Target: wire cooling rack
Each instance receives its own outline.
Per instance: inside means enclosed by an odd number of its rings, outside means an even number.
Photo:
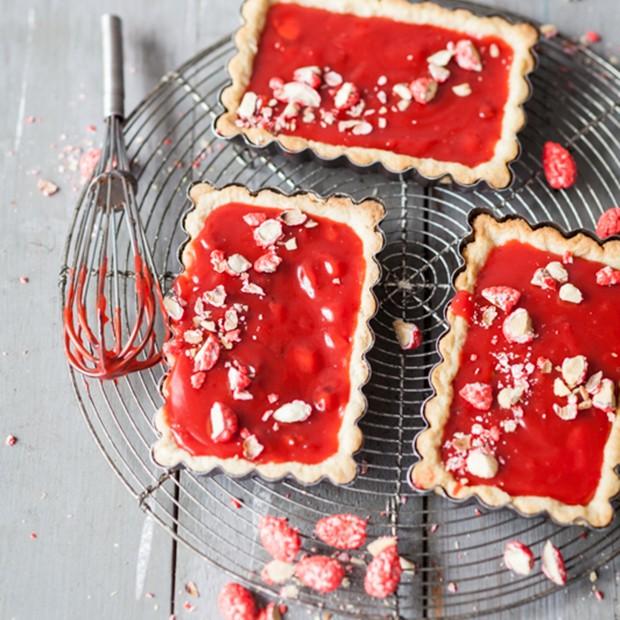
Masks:
[[[416,563],[416,569],[406,571],[397,597],[376,602],[363,594],[361,567],[353,569],[350,587],[326,597],[301,589],[298,601],[346,616],[366,618],[470,618],[516,607],[551,593],[557,588],[537,571],[526,577],[514,576],[500,566],[504,542],[517,537],[538,552],[549,537],[563,550],[571,582],[580,579],[620,553],[620,528],[616,525],[598,533],[575,527],[561,528],[541,517],[525,519],[508,510],[488,512],[473,502],[458,505],[437,497],[415,495],[407,481],[407,472],[414,461],[411,441],[422,426],[419,408],[429,393],[427,375],[437,360],[435,341],[444,329],[443,309],[451,294],[451,275],[460,263],[458,243],[467,232],[467,213],[477,205],[501,214],[516,212],[533,221],[551,220],[566,229],[592,227],[601,211],[620,202],[620,73],[601,57],[561,37],[541,41],[539,67],[532,79],[535,94],[527,106],[529,124],[521,135],[523,154],[514,166],[515,184],[502,194],[486,190],[466,192],[440,185],[424,187],[404,178],[390,178],[378,173],[359,174],[345,167],[329,167],[280,155],[270,155],[213,138],[211,123],[219,112],[218,93],[227,81],[226,65],[234,50],[228,36],[164,77],[155,90],[135,108],[124,127],[128,148],[138,179],[140,210],[157,266],[167,287],[179,269],[177,251],[184,238],[180,223],[189,206],[185,193],[190,181],[206,179],[216,184],[241,182],[255,189],[267,184],[287,190],[304,189],[321,193],[344,192],[354,197],[378,196],[386,203],[386,246],[380,256],[384,276],[376,291],[381,306],[373,324],[377,342],[369,355],[373,378],[365,389],[369,411],[361,423],[366,442],[359,456],[360,474],[352,486],[337,489],[326,482],[307,488],[292,482],[268,483],[255,478],[232,480],[221,474],[200,477],[185,471],[162,471],[151,462],[150,447],[156,436],[151,422],[161,400],[158,387],[164,369],[160,367],[113,382],[90,381],[70,371],[74,390],[87,424],[106,460],[144,509],[175,538],[219,568],[271,597],[278,591],[263,584],[258,573],[268,557],[256,542],[256,525],[260,514],[286,515],[304,533],[306,549],[321,548],[311,537],[314,522],[323,515],[344,511],[370,515],[370,537],[398,535],[401,554]],[[577,159],[580,178],[575,188],[557,193],[549,189],[541,176],[539,158],[544,140],[555,139],[569,146]],[[391,324],[398,317],[415,322],[424,328],[424,348],[403,353],[395,342]],[[84,204],[80,200],[72,222],[61,279],[64,297],[66,266],[72,251],[73,232],[80,227]],[[119,245],[129,259],[128,243],[121,239]],[[483,14],[489,10],[472,4],[473,10]],[[132,278],[130,262],[123,277]]]

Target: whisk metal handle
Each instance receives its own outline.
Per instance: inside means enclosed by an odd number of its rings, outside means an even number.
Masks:
[[[103,52],[104,99],[103,103],[104,117],[116,116],[124,119],[124,87],[123,64],[122,23],[118,15],[104,14],[101,19]]]

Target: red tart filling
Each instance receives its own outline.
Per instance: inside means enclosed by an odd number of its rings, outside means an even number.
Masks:
[[[211,211],[200,233],[190,243],[191,260],[175,283],[173,299],[167,301],[173,324],[173,339],[166,344],[166,354],[171,367],[166,384],[165,416],[178,445],[194,456],[241,457],[260,463],[295,461],[307,464],[319,463],[337,451],[342,414],[350,398],[350,364],[352,341],[358,318],[365,266],[361,239],[348,225],[300,212],[230,202]]]
[[[411,24],[380,17],[361,17],[279,2],[269,9],[252,70],[251,80],[237,112],[237,124],[241,127],[262,127],[273,133],[292,135],[323,143],[379,149],[410,156],[459,163],[472,167],[492,159],[502,128],[504,108],[508,98],[508,78],[513,56],[512,47],[497,36],[477,38],[468,34],[430,25]]]
[[[449,418],[444,430],[441,454],[444,465],[462,485],[494,485],[514,496],[545,496],[573,505],[587,504],[593,497],[601,476],[604,451],[616,410],[617,385],[620,378],[620,322],[617,317],[620,304],[620,273],[599,263],[567,255],[560,257],[517,241],[511,241],[492,250],[480,272],[472,295],[460,294],[455,298],[455,313],[469,321],[467,336],[461,351],[460,367],[453,381],[453,398]]]

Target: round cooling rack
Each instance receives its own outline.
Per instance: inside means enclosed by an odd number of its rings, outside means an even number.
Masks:
[[[508,510],[488,511],[474,502],[456,504],[439,497],[417,495],[408,484],[407,473],[414,460],[412,441],[423,425],[419,409],[429,393],[428,372],[438,360],[434,344],[445,328],[443,310],[451,294],[451,275],[461,262],[457,246],[468,231],[467,216],[473,207],[485,207],[499,215],[519,213],[533,222],[549,220],[566,229],[593,227],[601,211],[620,202],[620,73],[599,56],[561,37],[540,41],[539,66],[532,78],[534,95],[527,105],[528,125],[521,135],[523,154],[514,166],[515,182],[510,190],[499,193],[483,189],[467,192],[441,185],[424,187],[404,178],[390,178],[377,172],[361,174],[344,167],[326,167],[280,154],[274,155],[215,139],[210,126],[220,111],[218,94],[227,81],[226,65],[234,50],[230,36],[203,51],[166,77],[126,120],[125,137],[138,180],[140,212],[159,272],[167,289],[180,266],[176,254],[185,237],[179,224],[190,206],[185,195],[190,182],[205,179],[218,185],[239,181],[253,189],[268,185],[288,191],[344,192],[357,199],[378,195],[386,205],[387,215],[382,225],[387,241],[380,257],[384,275],[375,290],[381,306],[372,324],[377,339],[368,356],[373,375],[365,390],[369,409],[361,424],[366,443],[357,457],[361,472],[353,484],[339,489],[325,482],[308,488],[290,481],[269,483],[253,477],[237,480],[218,474],[201,477],[185,471],[164,471],[152,463],[149,450],[156,436],[151,420],[162,400],[157,387],[165,369],[159,367],[112,382],[90,380],[71,372],[73,386],[85,420],[106,459],[145,511],[184,544],[216,566],[264,594],[277,597],[279,588],[270,589],[258,576],[268,556],[256,542],[257,518],[267,513],[285,516],[303,532],[306,549],[321,548],[312,537],[313,524],[323,515],[347,511],[370,516],[369,536],[398,535],[400,553],[416,565],[405,573],[397,596],[381,602],[363,593],[363,566],[354,563],[349,587],[326,597],[300,588],[298,602],[351,618],[470,618],[517,607],[558,589],[538,571],[518,578],[500,566],[504,542],[517,537],[539,553],[549,537],[562,549],[571,581],[576,581],[620,553],[620,528],[615,524],[602,532],[559,526],[542,517],[525,519]],[[552,192],[543,179],[539,159],[543,143],[551,138],[571,147],[579,168],[579,183],[569,191]],[[424,348],[409,352],[399,350],[391,326],[395,317],[415,322],[424,330]],[[79,201],[67,243],[65,265],[71,263],[73,232],[80,227],[85,202]],[[121,256],[130,257],[128,240],[119,237]],[[483,14],[489,10],[472,4],[471,9]],[[133,277],[127,261],[126,281]],[[61,277],[64,294],[66,266]]]

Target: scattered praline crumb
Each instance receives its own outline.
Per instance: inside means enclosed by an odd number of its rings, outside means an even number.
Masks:
[[[189,581],[185,584],[184,588],[186,593],[193,597],[199,597],[200,595],[197,585],[193,581]]]
[[[601,35],[597,32],[593,31],[586,31],[580,38],[580,42],[585,45],[589,45],[600,42],[602,39]]]
[[[40,178],[37,182],[37,187],[41,194],[47,197],[51,197],[59,191],[59,187],[51,181],[44,179]]]
[[[90,148],[82,153],[79,158],[78,167],[79,165],[80,178],[83,183],[89,180],[93,176],[99,162],[101,155],[101,148]]]

